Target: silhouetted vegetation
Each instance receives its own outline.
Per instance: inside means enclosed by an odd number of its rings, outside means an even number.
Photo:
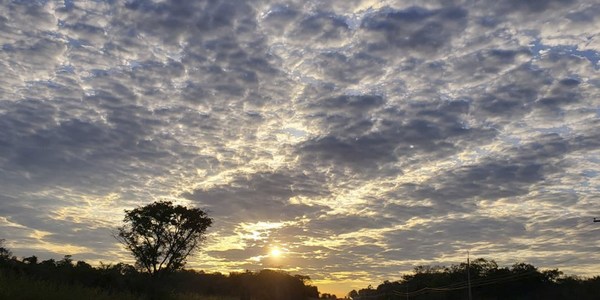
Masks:
[[[146,272],[138,272],[134,266],[121,263],[104,265],[94,267],[83,261],[74,262],[69,255],[60,260],[49,259],[39,262],[35,256],[20,259],[4,256],[0,257],[0,299],[199,299],[242,299],[275,300],[283,299],[296,300],[319,297],[317,287],[310,285],[310,277],[298,275],[294,276],[281,271],[267,270],[252,272],[231,273],[227,275],[216,273],[211,274],[189,270],[179,270],[158,278]]]
[[[235,272],[228,275],[183,269],[187,256],[198,247],[212,221],[203,211],[174,205],[170,202],[157,202],[126,212],[125,225],[119,228],[117,237],[132,253],[136,259],[136,266],[121,263],[105,264],[95,267],[83,261],[74,261],[70,255],[66,255],[60,260],[49,259],[40,262],[35,255],[18,259],[4,244],[4,240],[0,239],[0,299],[98,299],[149,300],[156,299],[187,300],[191,299],[202,300],[301,300],[319,298],[319,292],[316,286],[311,286],[309,277],[271,270]],[[399,281],[386,281],[377,287],[351,291],[347,296],[353,300],[382,299],[421,299],[440,300],[467,299],[470,293],[473,299],[488,300],[511,299],[597,299],[600,294],[600,277],[586,278],[565,275],[557,269],[541,270],[530,264],[518,263],[510,267],[499,267],[495,261],[479,258],[469,264],[463,263],[450,266],[417,266],[413,273],[403,275]],[[336,299],[336,295],[322,294],[320,299]]]
[[[125,212],[124,225],[118,228],[117,239],[123,243],[136,259],[136,266],[120,263],[94,267],[83,261],[74,262],[70,255],[66,255],[60,260],[49,259],[40,262],[36,256],[19,259],[8,249],[4,247],[4,240],[0,240],[0,299],[171,299],[222,300],[226,299],[257,300],[302,300],[310,298],[318,298],[319,293],[317,287],[310,285],[310,277],[300,275],[291,275],[281,271],[265,270],[254,272],[231,273],[227,276],[219,273],[210,274],[189,270],[183,270],[188,255],[199,247],[207,228],[212,225],[212,220],[200,209],[188,208],[168,202],[157,202]]]
[[[495,261],[480,258],[473,261],[469,266],[465,263],[448,267],[440,266],[419,266],[415,268],[413,273],[404,275],[399,281],[385,281],[375,289],[370,287],[356,291],[352,291],[347,295],[354,300],[402,299],[439,300],[468,299],[468,271],[470,275],[472,299],[486,300],[517,299],[598,299],[600,292],[600,277],[586,278],[581,278],[574,276],[565,276],[559,269],[541,270],[530,264],[518,263],[510,267],[499,267]]]
[[[115,237],[129,250],[135,258],[138,267],[154,276],[161,273],[170,272],[183,268],[189,254],[193,251],[198,249],[207,229],[212,223],[212,219],[207,216],[205,212],[197,208],[189,208],[166,201],[159,201],[125,212],[124,225],[118,228],[118,233]]]

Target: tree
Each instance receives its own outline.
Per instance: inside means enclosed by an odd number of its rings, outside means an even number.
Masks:
[[[72,255],[64,255],[63,259],[57,262],[57,266],[66,268],[73,267],[73,262]]]
[[[0,239],[0,259],[3,260],[7,260],[11,258],[12,254],[12,252],[8,249],[4,247],[4,243],[5,241],[4,239]]]
[[[137,266],[154,276],[163,272],[168,272],[183,268],[189,254],[198,249],[208,227],[212,226],[212,219],[207,216],[205,212],[197,208],[189,208],[166,201],[159,201],[129,211],[125,209],[124,225],[118,228],[115,238],[123,244],[135,257]]]
[[[38,259],[37,256],[33,255],[33,256],[23,258],[22,261],[26,264],[32,265],[36,265],[38,263]]]

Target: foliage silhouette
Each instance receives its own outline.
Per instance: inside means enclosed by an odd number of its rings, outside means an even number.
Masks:
[[[4,246],[5,239],[0,239],[0,260],[6,260],[8,259],[12,256],[12,252],[6,248]]]
[[[216,273],[211,274],[190,270],[176,270],[168,276],[154,277],[147,272],[140,272],[133,266],[124,263],[112,264],[101,264],[96,268],[83,261],[74,262],[71,256],[67,255],[61,260],[48,259],[38,263],[37,258],[27,257],[20,260],[14,257],[0,261],[0,299],[136,299],[141,300],[164,299],[210,299],[301,300],[318,298],[319,293],[317,287],[310,285],[310,277],[301,275],[291,275],[281,271],[265,270],[254,272],[231,273],[227,275]]]
[[[301,300],[318,298],[319,294],[317,287],[310,285],[310,277],[301,275],[291,275],[280,271],[268,270],[225,274],[188,270],[176,270],[168,276],[156,277],[147,272],[140,272],[133,266],[124,263],[112,264],[100,264],[99,268],[82,261],[75,261],[69,254],[58,260],[50,259],[39,262],[35,255],[19,259],[13,256],[0,258],[0,299],[131,299],[140,300],[163,299],[208,299]],[[440,266],[417,266],[411,274],[404,274],[399,281],[386,281],[376,288],[370,287],[350,292],[348,296],[355,300],[400,299],[445,299],[466,299],[466,280],[467,268],[470,272],[474,299],[486,300],[515,299],[597,299],[600,292],[600,277],[584,278],[563,275],[558,269],[541,270],[530,264],[518,263],[508,267],[499,267],[494,261],[480,258],[472,261],[470,265],[464,263],[448,267]],[[322,299],[333,298],[328,294],[321,294]]]
[[[198,249],[208,227],[212,226],[212,219],[207,216],[205,212],[197,208],[189,208],[166,201],[159,201],[125,212],[124,225],[118,228],[118,232],[114,237],[119,241],[130,251],[135,258],[138,267],[154,276],[166,272],[170,272],[183,268],[189,254],[193,251]]]
[[[369,287],[358,291],[354,290],[347,295],[353,300],[404,299],[408,298],[424,300],[431,299],[439,299],[450,300],[467,298],[467,268],[471,276],[473,299],[489,300],[510,299],[575,299],[588,300],[596,299],[600,293],[600,276],[585,279],[572,276],[566,276],[557,269],[541,271],[533,265],[525,263],[517,263],[510,267],[499,267],[495,261],[480,258],[472,261],[470,265],[463,263],[449,267],[441,266],[419,266],[415,268],[412,274],[404,274],[400,280],[392,282],[385,281],[375,289]]]

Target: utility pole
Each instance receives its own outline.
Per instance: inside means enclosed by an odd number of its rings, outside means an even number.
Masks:
[[[468,256],[467,257],[467,267],[468,285],[468,299],[471,300],[472,300],[471,284],[470,273],[470,262],[469,251],[467,251]]]

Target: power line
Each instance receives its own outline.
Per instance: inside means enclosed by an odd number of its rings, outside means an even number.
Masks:
[[[516,274],[507,274],[509,275],[493,278],[486,279],[482,279],[475,281],[478,283],[470,285],[468,282],[461,282],[441,287],[427,287],[414,291],[408,293],[404,293],[397,291],[392,291],[395,295],[402,296],[419,296],[427,293],[434,292],[446,292],[462,290],[472,287],[478,287],[500,283],[504,283],[522,279],[527,277],[535,273],[539,272],[537,268],[533,270],[527,271]],[[578,257],[574,257],[557,263],[562,263],[570,261],[575,259]]]
[[[508,282],[516,280],[521,279],[528,276],[533,273],[538,272],[537,270],[533,270],[515,274],[511,274],[501,277],[486,279],[480,279],[477,284],[473,284],[472,287],[478,287],[493,284],[504,282]],[[461,282],[454,284],[453,283],[454,287],[427,287],[408,293],[411,296],[416,296],[425,294],[431,292],[446,292],[467,289],[469,286],[467,282]],[[401,292],[393,291],[397,294],[405,294]]]

